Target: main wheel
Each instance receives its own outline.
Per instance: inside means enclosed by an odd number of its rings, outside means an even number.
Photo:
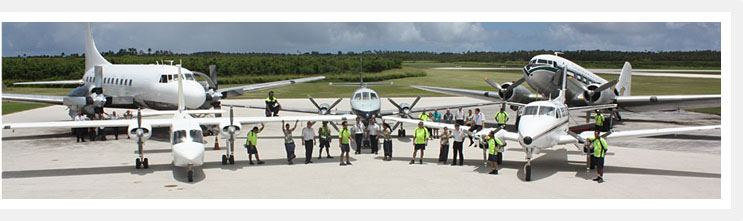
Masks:
[[[149,167],[148,158],[144,158],[142,162],[142,165],[144,169],[147,169]]]
[[[142,164],[139,158],[136,158],[135,161],[135,167],[136,169],[140,169]]]
[[[235,162],[235,160],[234,155],[230,155],[229,160],[228,158],[229,164],[234,164]]]
[[[531,166],[529,165],[528,164],[525,168],[525,180],[527,181],[531,181]]]
[[[406,136],[406,132],[403,128],[402,130],[402,136],[405,137]]]
[[[222,164],[222,165],[226,165],[227,163],[227,159],[226,155],[222,155],[222,162],[221,160]]]
[[[193,182],[193,171],[191,170],[190,169],[187,173],[188,182]]]

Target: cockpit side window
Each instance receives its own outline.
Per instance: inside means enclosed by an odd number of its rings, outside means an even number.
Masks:
[[[541,106],[539,111],[540,113],[540,115],[545,115],[555,117],[555,109],[554,107],[546,106]]]
[[[546,60],[540,59],[539,60],[538,58],[537,63],[542,64],[546,64],[547,63]]]
[[[179,131],[174,131],[172,137],[172,144],[175,145],[186,141],[187,137],[186,132],[185,130],[177,130]]]
[[[376,93],[371,93],[371,100],[377,100],[378,98]]]
[[[361,93],[356,93],[354,96],[354,100],[361,100]]]
[[[538,110],[538,106],[528,106],[524,108],[523,115],[536,115]]]
[[[185,74],[185,79],[188,80],[194,80],[194,75],[192,74]]]
[[[189,134],[193,142],[199,143],[203,143],[203,136],[202,131],[198,130],[191,130],[190,129]]]

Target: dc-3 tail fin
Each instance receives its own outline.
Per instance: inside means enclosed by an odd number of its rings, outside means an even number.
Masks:
[[[99,52],[96,47],[92,35],[90,24],[87,24],[87,38],[86,42],[85,63],[85,70],[88,71],[96,66],[107,65],[111,65],[111,63],[106,60]]]
[[[620,74],[616,88],[616,89],[619,93],[619,96],[627,96],[631,95],[631,86],[632,68],[630,63],[629,62],[625,62]]]

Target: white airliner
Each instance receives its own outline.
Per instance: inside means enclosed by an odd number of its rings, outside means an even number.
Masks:
[[[500,139],[519,142],[526,155],[526,163],[524,169],[524,176],[526,181],[531,181],[531,162],[532,156],[541,150],[564,144],[574,144],[583,143],[588,138],[594,138],[594,133],[590,130],[577,135],[569,130],[568,119],[570,110],[588,110],[614,108],[616,104],[572,107],[568,107],[565,103],[566,90],[564,87],[557,91],[557,98],[546,101],[537,101],[526,104],[516,103],[508,103],[521,108],[521,116],[516,133],[503,130],[499,128],[486,128],[477,133],[475,137],[486,137],[490,131],[496,130],[496,136]],[[616,131],[604,134],[603,137],[612,138],[646,136],[664,134],[673,134],[688,131],[719,129],[721,125],[703,126],[674,128],[621,131]],[[426,127],[440,128],[446,127],[454,130],[454,124],[423,122]],[[383,119],[414,124],[420,121],[393,117],[383,117]],[[567,85],[565,79],[569,78],[563,75],[561,85]],[[556,65],[558,69],[558,73],[562,73],[563,66]],[[465,126],[459,126],[465,129],[470,128]],[[569,67],[565,73],[569,73]]]
[[[158,110],[177,110],[177,84],[175,80],[179,67],[165,64],[110,64],[98,51],[88,25],[85,59],[85,72],[81,80],[49,81],[16,83],[20,85],[27,84],[82,84],[65,96],[55,96],[3,93],[2,99],[6,101],[16,101],[55,104],[68,106],[71,118],[75,116],[80,112],[91,114],[102,111],[102,107],[125,108],[146,108]],[[210,66],[210,75],[181,68],[185,76],[184,87],[185,108],[190,109],[205,109],[213,107],[219,108],[219,99],[240,95],[248,91],[257,90],[324,79],[324,76],[313,77],[248,85],[222,89],[218,89],[215,66]],[[207,81],[202,83],[196,81],[195,75],[203,76]],[[101,68],[96,72],[96,66]]]
[[[3,129],[48,128],[79,128],[102,127],[127,127],[129,135],[137,138],[139,156],[135,160],[135,168],[149,168],[148,159],[143,156],[143,142],[152,136],[152,127],[170,127],[170,133],[173,161],[173,166],[186,168],[189,183],[193,181],[193,168],[204,164],[204,141],[201,126],[219,126],[220,133],[229,140],[225,155],[222,155],[222,164],[234,164],[234,138],[239,134],[243,124],[289,121],[332,121],[353,120],[357,116],[351,115],[317,116],[248,117],[234,117],[231,110],[229,118],[193,118],[186,109],[185,80],[186,75],[181,72],[182,68],[177,65],[175,80],[177,88],[176,98],[178,102],[177,110],[170,119],[153,119],[143,120],[140,113],[136,120],[113,120],[79,121],[43,122],[13,123],[3,124]]]
[[[497,89],[497,92],[425,86],[412,86],[419,89],[460,96],[464,96],[491,100],[526,103],[547,97],[554,98],[559,94],[560,84],[560,76],[558,64],[565,64],[568,69],[568,78],[565,102],[572,107],[608,104],[616,104],[617,109],[635,112],[720,107],[721,103],[721,95],[655,95],[631,96],[631,85],[632,69],[629,62],[625,62],[618,80],[608,81],[567,59],[556,55],[535,55],[522,70],[524,76],[517,81],[500,84],[485,78],[486,82]],[[533,94],[525,87],[519,84],[525,82],[539,94]]]

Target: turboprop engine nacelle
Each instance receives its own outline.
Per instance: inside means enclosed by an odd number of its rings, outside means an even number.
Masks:
[[[143,141],[148,139],[151,137],[152,133],[152,128],[150,124],[142,122],[141,132],[142,132],[141,136]],[[136,123],[134,123],[129,125],[127,132],[128,133],[130,137],[137,138],[138,136],[138,132],[140,128],[138,127]]]
[[[223,121],[225,122],[221,122],[219,125],[220,134],[225,138],[229,138],[230,134],[230,125],[229,121]],[[242,127],[242,125],[238,124],[232,124],[234,130],[233,132],[236,137],[239,133],[240,134]]]
[[[499,91],[499,96],[504,100],[509,102],[522,103],[526,103],[530,102],[529,96],[530,97],[531,96],[531,92],[525,87],[521,85],[520,85],[512,89],[511,91]],[[513,83],[511,82],[506,82],[501,85],[501,88],[506,88],[510,87]],[[510,106],[511,109],[515,111],[518,110],[518,106]]]

